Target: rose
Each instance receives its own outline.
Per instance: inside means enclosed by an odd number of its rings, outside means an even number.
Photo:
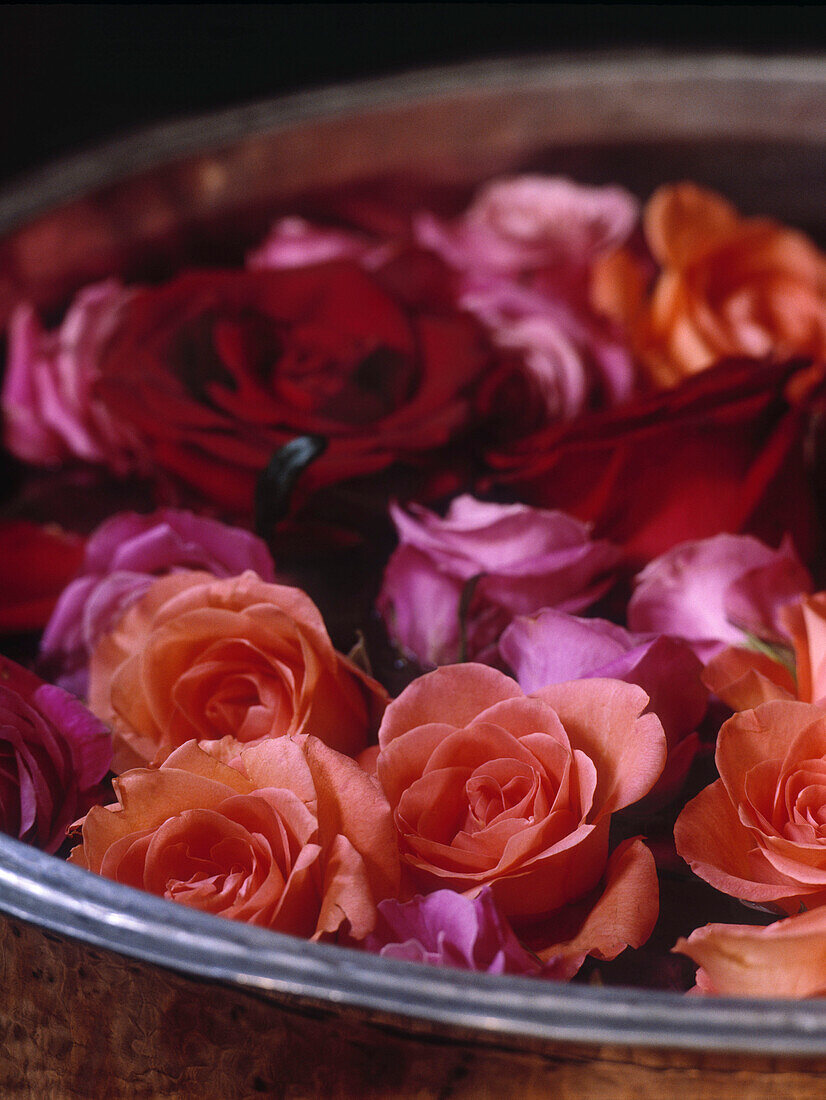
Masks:
[[[513,617],[548,605],[578,611],[596,600],[610,586],[612,570],[620,557],[616,549],[603,541],[592,541],[589,527],[564,514],[522,506],[486,503],[464,494],[453,500],[444,519],[418,505],[406,511],[394,504],[390,510],[401,541],[388,563],[378,604],[394,640],[425,665],[458,662],[462,647],[461,603],[467,602],[465,630],[468,654],[478,658]]]
[[[658,386],[672,386],[724,359],[736,356],[789,358],[800,355],[822,360],[826,354],[826,260],[804,235],[763,218],[744,218],[717,194],[687,183],[660,188],[650,199],[644,214],[645,239],[662,269],[650,289],[626,252],[597,263],[594,297],[604,310],[625,326],[631,346]]]
[[[700,679],[702,664],[683,640],[666,636],[634,634],[606,620],[580,618],[550,609],[543,609],[533,616],[517,616],[504,632],[499,643],[499,651],[507,667],[512,669],[521,688],[527,692],[533,692],[547,685],[587,677],[612,678],[639,685],[649,697],[648,711],[657,715],[663,725],[668,745],[668,761],[655,789],[658,799],[667,799],[676,794],[695,756],[699,742],[696,730],[706,711],[708,693]]]
[[[704,672],[704,679],[710,688],[734,710],[747,710],[772,699],[796,699],[826,708],[826,593],[819,593],[784,606],[778,615],[786,640],[793,644],[793,658],[786,648],[767,648],[761,652],[736,646],[727,648],[711,659]]]
[[[77,570],[83,555],[84,541],[81,537],[62,530],[54,525],[42,526],[25,521],[0,521],[0,558],[3,570],[3,583],[0,595],[0,631],[7,633],[41,629],[46,622],[61,592]]]
[[[797,701],[772,700],[753,709],[735,714],[719,731],[715,759],[720,777],[687,804],[675,824],[676,849],[697,875],[726,894],[790,914],[823,904],[826,898],[826,715],[821,708]]]
[[[783,644],[788,640],[780,619],[781,608],[812,588],[812,580],[787,537],[775,551],[753,537],[722,534],[712,538],[684,543],[672,548],[647,565],[634,581],[635,589],[628,606],[628,622],[633,631],[676,635],[687,640],[704,662],[723,649],[726,643],[743,643],[747,632],[769,641]]]
[[[103,637],[91,657],[89,694],[91,710],[113,725],[116,770],[160,762],[175,748],[188,740],[215,741],[227,738],[240,745],[285,735],[313,734],[340,751],[351,753],[361,751],[388,698],[384,689],[333,648],[319,612],[308,596],[298,589],[266,583],[251,572],[222,580],[201,572],[177,572],[154,582],[139,602],[130,607],[113,632]]]
[[[399,870],[388,806],[374,783],[354,762],[312,737],[284,737],[243,749],[229,766],[203,751],[192,741],[175,750],[157,770],[133,769],[114,781],[118,805],[93,808],[82,823],[82,844],[72,851],[70,861],[114,880],[214,914],[313,939],[340,936],[364,937],[374,926],[376,901],[397,892]]]
[[[745,925],[710,924],[696,930],[687,938],[680,938],[673,949],[692,958],[699,966],[693,993],[747,997],[813,997],[826,995],[826,909],[820,909],[790,917],[765,927]]]
[[[55,852],[65,840],[67,827],[99,797],[98,786],[109,770],[111,758],[111,739],[108,731],[80,702],[58,687],[46,683],[5,657],[0,657],[0,830],[49,852]]]
[[[340,259],[350,259],[360,262],[365,266],[378,266],[384,250],[380,249],[368,238],[345,229],[311,224],[298,216],[280,218],[273,226],[265,239],[247,258],[247,267],[252,270],[303,267]]]
[[[78,695],[86,695],[89,657],[98,640],[115,626],[117,619],[146,592],[155,577],[175,570],[203,568],[218,577],[232,576],[252,568],[266,583],[274,580],[273,563],[266,545],[249,532],[183,511],[166,508],[152,514],[120,513],[103,522],[88,540],[79,574],[62,593],[43,634],[40,651],[42,669],[48,669],[50,679]]]
[[[130,433],[107,412],[95,394],[101,351],[117,325],[132,293],[113,279],[88,286],[78,294],[57,331],[44,332],[31,305],[25,303],[18,306],[10,321],[8,363],[0,397],[4,419],[4,442],[12,453],[27,462],[52,465],[73,458],[106,463],[122,474],[132,466]]]
[[[467,664],[442,668],[416,679],[387,709],[380,728],[376,773],[393,811],[402,859],[416,887],[424,893],[447,887],[474,896],[489,885],[501,914],[532,928],[531,939],[545,958],[558,953],[562,940],[576,953],[592,951],[611,958],[626,944],[644,942],[656,918],[656,876],[651,856],[640,842],[608,859],[608,832],[612,813],[638,800],[650,790],[663,768],[666,749],[662,725],[654,715],[639,716],[648,701],[642,689],[617,681],[592,679],[547,687],[527,697],[509,677],[486,666]],[[583,948],[577,937],[589,920],[592,940]],[[583,907],[572,924],[561,931],[577,902]]]
[[[806,370],[801,363],[774,364],[739,361],[721,365],[685,382],[678,389],[640,398],[620,409],[588,414],[571,423],[555,425],[489,451],[490,476],[481,487],[503,484],[531,505],[561,509],[595,523],[595,534],[621,544],[630,558],[644,563],[676,544],[729,531],[746,530],[775,545],[787,531],[804,559],[816,543],[817,519],[804,456],[804,442],[810,415],[809,399],[790,404],[783,390]]]
[[[244,514],[252,510],[254,483],[274,452],[295,437],[310,433],[325,437],[329,446],[304,474],[300,487],[307,492],[344,479],[377,473],[398,461],[420,466],[435,465],[434,453],[461,434],[477,415],[475,390],[496,364],[477,324],[443,300],[422,304],[405,272],[415,261],[402,257],[391,271],[369,274],[350,261],[284,270],[187,272],[159,288],[135,291],[102,357],[98,393],[110,415],[143,439],[147,462],[223,508]]]
[[[576,973],[585,958],[555,958],[543,965],[520,944],[508,922],[498,913],[490,889],[485,886],[475,898],[469,898],[452,890],[440,890],[425,896],[419,895],[404,903],[391,899],[379,902],[376,928],[364,941],[365,948],[384,957],[458,968],[477,972],[519,974],[566,981]]]

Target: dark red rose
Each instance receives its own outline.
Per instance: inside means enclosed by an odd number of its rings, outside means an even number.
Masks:
[[[85,540],[54,525],[43,527],[31,522],[14,520],[0,523],[0,566],[2,570],[2,586],[0,590],[0,632],[9,633],[41,629],[45,625],[60,594],[78,570],[83,556]]]
[[[144,441],[150,465],[230,512],[250,512],[256,477],[277,449],[298,435],[317,434],[329,441],[326,450],[301,477],[301,495],[333,483],[382,471],[395,462],[438,465],[434,452],[459,436],[474,419],[475,386],[495,366],[478,325],[432,289],[423,297],[420,264],[414,254],[397,256],[385,273],[369,274],[349,260],[290,270],[187,272],[162,287],[137,291],[124,310],[122,321],[103,354],[98,395],[114,416]]]
[[[505,484],[528,504],[564,510],[595,524],[595,535],[623,545],[632,564],[649,560],[677,543],[725,532],[751,531],[775,546],[788,531],[805,561],[812,554],[816,528],[815,505],[804,453],[813,407],[811,373],[802,362],[775,363],[740,360],[723,363],[670,390],[643,397],[619,409],[594,414],[529,435],[489,455],[493,483]]]

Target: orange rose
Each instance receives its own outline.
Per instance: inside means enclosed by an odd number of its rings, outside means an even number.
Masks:
[[[826,593],[818,593],[788,605],[779,611],[780,619],[792,643],[794,652],[794,674],[781,659],[775,660],[768,654],[740,647],[728,647],[708,663],[703,674],[705,684],[734,710],[747,710],[772,699],[799,700],[826,708]],[[778,650],[778,658],[785,656]]]
[[[826,995],[826,909],[820,908],[761,927],[742,925],[710,924],[694,931],[687,939],[681,937],[673,949],[692,958],[700,967],[696,976],[696,988],[690,992],[714,995],[755,997],[810,997]]]
[[[650,287],[643,266],[626,251],[616,252],[597,263],[592,291],[596,307],[623,325],[633,350],[658,386],[670,387],[728,357],[776,358],[809,357],[819,360],[826,358],[826,259],[804,235],[764,218],[744,218],[721,196],[688,183],[662,187],[651,197],[644,214],[645,234],[650,250],[662,269]]]
[[[82,823],[82,842],[70,855],[71,862],[114,880],[203,911],[312,939],[340,934],[360,939],[373,929],[377,901],[397,895],[399,871],[391,812],[376,784],[352,761],[313,737],[279,737],[242,750],[229,766],[190,742],[175,750],[158,769],[134,769],[114,781],[119,805],[92,808]]]
[[[715,758],[720,777],[686,805],[675,824],[676,849],[696,874],[726,894],[790,914],[826,903],[826,714],[821,708],[803,702],[774,700],[735,715],[720,729]]]
[[[549,921],[541,954],[559,953],[559,942],[571,943],[589,920],[593,938],[585,949],[612,958],[627,944],[645,942],[657,916],[657,882],[652,856],[639,841],[619,849],[609,863],[609,825],[612,812],[638,800],[650,790],[662,770],[666,752],[663,729],[655,715],[641,715],[649,699],[638,686],[597,678],[550,686],[526,697],[512,679],[486,666],[469,664],[442,667],[414,681],[387,709],[380,730],[377,775],[393,809],[403,861],[420,891],[449,887],[473,896],[488,884],[501,911],[524,927],[533,923],[528,939],[537,947],[536,920]],[[568,907],[586,901],[573,927]],[[599,911],[601,897],[610,913]],[[548,937],[559,937],[552,949]]]
[[[96,647],[90,665],[89,707],[114,729],[114,770],[160,763],[172,750],[189,740],[214,741],[231,736],[240,746],[283,735],[312,734],[339,751],[352,755],[364,748],[369,730],[375,727],[388,698],[383,688],[334,650],[317,607],[300,589],[265,583],[253,572],[222,580],[202,572],[182,572],[158,579]]]

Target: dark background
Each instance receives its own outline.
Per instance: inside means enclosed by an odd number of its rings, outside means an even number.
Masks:
[[[0,7],[0,182],[7,182],[51,159],[146,123],[338,81],[463,60],[518,54],[616,49],[731,50],[759,53],[823,52],[826,46],[822,5],[693,5],[424,3],[422,4],[239,4],[19,4]]]

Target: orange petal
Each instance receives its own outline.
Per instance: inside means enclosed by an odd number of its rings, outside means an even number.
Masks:
[[[684,268],[719,245],[738,228],[741,220],[735,208],[718,194],[688,182],[659,188],[650,199],[645,209],[643,218],[646,238],[653,254],[664,266]]]
[[[759,652],[736,647],[728,647],[710,660],[703,671],[702,680],[707,687],[735,711],[744,711],[774,699],[794,700],[798,695],[794,679],[788,670],[780,663]]]

